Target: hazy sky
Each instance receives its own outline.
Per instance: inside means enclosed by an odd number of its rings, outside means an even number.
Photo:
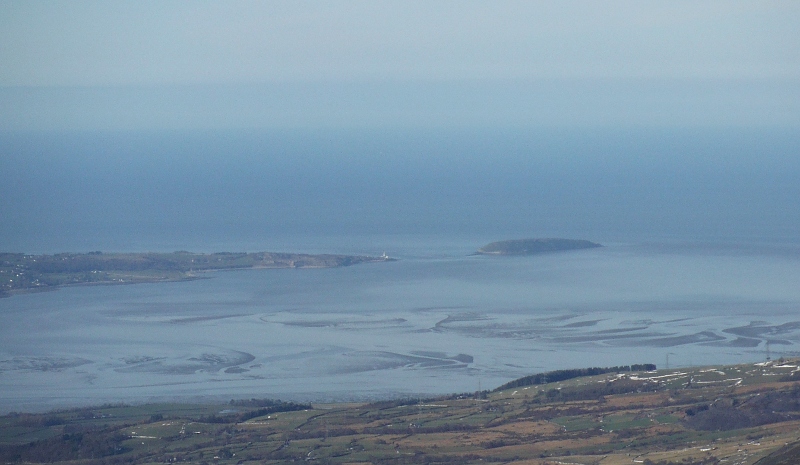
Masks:
[[[387,126],[396,125],[484,126],[573,125],[800,125],[800,3],[792,1],[657,1],[408,2],[348,1],[331,2],[35,1],[3,1],[0,13],[0,129],[69,128]]]
[[[470,231],[491,225],[501,237],[535,233],[618,238],[618,231],[795,237],[800,229],[798,139],[800,119],[800,2],[796,1],[395,1],[258,1],[5,1],[0,2],[0,241],[17,250],[45,250],[57,237],[87,237],[89,250],[96,250],[98,230],[118,239],[133,229],[151,237],[242,233],[244,223],[258,237],[276,229],[326,231]]]
[[[366,1],[308,2],[190,2],[160,1],[39,2],[23,1],[3,2],[0,26],[1,60],[0,82],[6,85],[85,85],[227,83],[258,83],[279,80],[420,80],[539,78],[800,78],[800,3],[788,1],[599,2],[595,1],[537,2],[388,2]]]

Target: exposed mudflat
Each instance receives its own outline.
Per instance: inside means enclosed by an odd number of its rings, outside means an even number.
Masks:
[[[220,273],[201,281],[109,287],[77,287],[0,299],[0,411],[41,410],[57,407],[114,402],[270,397],[288,400],[362,400],[409,395],[475,391],[480,386],[490,388],[531,373],[567,368],[645,363],[679,366],[763,360],[766,356],[799,355],[800,346],[800,257],[733,250],[614,245],[571,253],[496,260],[481,256],[408,257],[396,262],[341,268],[305,270],[251,270]]]

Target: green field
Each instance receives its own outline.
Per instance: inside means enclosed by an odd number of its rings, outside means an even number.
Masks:
[[[0,417],[0,459],[4,463],[138,464],[179,462],[217,464],[310,462],[352,464],[462,463],[573,464],[757,464],[795,463],[800,449],[793,446],[800,441],[800,390],[798,360],[784,360],[759,364],[651,371],[610,372],[592,376],[579,376],[558,382],[426,399],[404,399],[363,404],[302,405],[262,399],[215,405],[165,404],[139,405],[110,405],[37,414],[17,413]]]

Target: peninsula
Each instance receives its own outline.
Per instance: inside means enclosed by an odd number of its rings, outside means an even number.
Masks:
[[[106,253],[100,252],[78,253],[63,253],[51,255],[35,255],[20,253],[0,253],[0,298],[14,293],[52,289],[63,285],[82,284],[116,284],[187,280],[197,279],[202,272],[221,270],[266,268],[320,268],[339,267],[372,262],[393,261],[387,256],[378,257],[324,254],[316,255],[305,254],[260,252],[256,253],[233,253],[225,252],[208,254],[181,251],[170,253]]]
[[[493,242],[484,246],[477,251],[477,254],[488,255],[529,255],[562,251],[602,247],[601,244],[591,242],[587,240],[581,240],[554,238],[539,238],[537,239],[522,239]]]

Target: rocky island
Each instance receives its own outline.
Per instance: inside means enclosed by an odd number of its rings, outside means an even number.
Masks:
[[[226,252],[206,254],[180,251],[171,253],[106,253],[100,252],[78,253],[63,253],[51,255],[35,255],[20,253],[0,253],[0,298],[14,293],[52,289],[60,286],[75,284],[117,284],[188,280],[199,278],[202,272],[221,270],[267,268],[323,268],[347,266],[362,263],[389,261],[394,260],[384,255],[380,257],[325,254],[315,255],[306,254],[261,252],[255,253],[234,253]]]
[[[554,238],[539,238],[535,239],[522,239],[493,242],[484,246],[477,251],[477,254],[488,255],[529,255],[545,253],[601,247],[603,245],[585,240],[581,240]]]

